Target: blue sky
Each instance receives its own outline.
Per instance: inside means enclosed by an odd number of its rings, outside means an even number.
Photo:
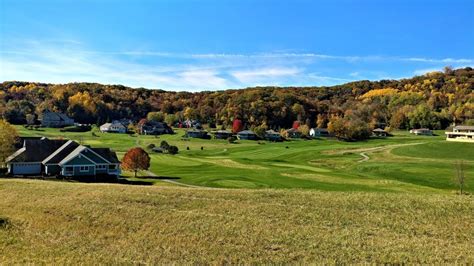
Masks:
[[[36,0],[0,0],[0,81],[15,80],[59,83],[76,82],[95,82],[171,90],[213,90],[261,85],[296,86],[329,85],[339,84],[354,80],[367,79],[373,80],[409,77],[449,66],[457,67],[474,66],[474,0],[412,0],[388,1],[378,0],[272,1],[268,0],[172,1],[127,1],[91,0],[84,1]]]

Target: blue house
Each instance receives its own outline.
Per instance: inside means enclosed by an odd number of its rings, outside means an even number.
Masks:
[[[93,148],[83,145],[71,140],[52,140],[45,138],[37,140],[25,140],[22,148],[7,158],[6,162],[8,167],[9,174],[14,175],[31,175],[38,176],[42,175],[71,177],[86,176],[114,176],[116,177],[120,175],[120,162],[115,153],[108,148]]]

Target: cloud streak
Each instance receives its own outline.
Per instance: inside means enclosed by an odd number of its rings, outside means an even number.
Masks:
[[[261,85],[296,86],[334,85],[361,79],[371,79],[390,78],[385,75],[391,71],[380,71],[380,67],[391,68],[394,61],[407,66],[408,72],[396,74],[404,77],[419,69],[440,69],[447,64],[461,65],[465,66],[474,64],[474,59],[458,58],[444,58],[364,56],[344,56],[310,53],[256,53],[252,54],[202,53],[177,53],[146,51],[96,51],[86,48],[83,43],[73,40],[63,41],[55,40],[46,42],[34,41],[25,42],[20,45],[16,44],[0,48],[0,81],[19,80],[58,83],[77,82],[95,82],[109,84],[121,84],[134,87],[141,87],[191,91],[236,88]]]

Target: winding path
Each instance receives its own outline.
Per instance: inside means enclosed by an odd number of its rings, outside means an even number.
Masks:
[[[361,155],[363,158],[357,162],[360,162],[358,163],[363,162],[367,161],[371,158],[363,152],[358,154]]]

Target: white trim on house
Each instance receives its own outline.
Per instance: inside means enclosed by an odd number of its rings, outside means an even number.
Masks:
[[[60,147],[49,156],[41,162],[46,165],[46,163],[50,160],[65,148],[73,142],[72,140],[69,140]]]

